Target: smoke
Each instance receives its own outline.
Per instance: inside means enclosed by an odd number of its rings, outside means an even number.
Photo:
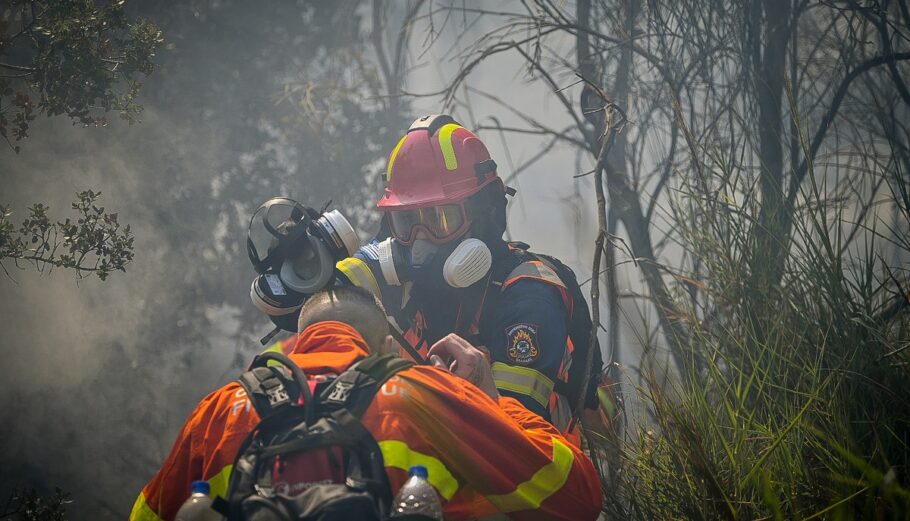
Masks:
[[[2,386],[4,399],[0,415],[4,445],[1,456],[5,470],[0,485],[5,492],[16,486],[34,486],[44,490],[57,485],[74,495],[73,518],[121,517],[148,474],[149,463],[161,459],[194,400],[205,390],[220,383],[234,356],[226,339],[235,333],[227,320],[213,320],[211,345],[185,345],[177,334],[164,334],[179,343],[158,346],[143,335],[148,330],[176,331],[186,326],[177,320],[149,323],[156,318],[181,316],[189,288],[180,274],[189,268],[176,262],[167,234],[161,232],[156,214],[176,214],[173,199],[148,187],[160,176],[161,157],[181,147],[195,151],[181,157],[187,171],[205,172],[218,145],[152,109],[145,112],[143,125],[80,129],[60,120],[45,120],[32,128],[36,139],[28,141],[20,155],[3,152],[4,202],[11,204],[20,220],[30,202],[46,202],[54,219],[70,215],[69,205],[78,191],[90,188],[103,193],[100,203],[129,223],[135,235],[136,258],[125,273],[116,273],[106,283],[92,277],[79,280],[69,271],[55,270],[43,275],[25,264],[21,271],[9,265],[10,277],[0,277],[0,312],[4,326],[0,338],[6,371]],[[183,353],[208,363],[173,364]],[[180,368],[193,365],[194,379],[182,378]],[[149,363],[170,367],[172,374],[159,374]],[[229,291],[243,292],[239,285]]]
[[[20,219],[33,201],[50,204],[52,218],[64,218],[76,192],[90,188],[103,193],[101,204],[131,226],[135,239],[135,261],[105,282],[59,270],[41,275],[28,266],[0,278],[0,342],[6,370],[0,386],[0,437],[1,495],[19,485],[46,491],[58,486],[72,494],[71,519],[124,519],[141,487],[161,464],[189,411],[204,394],[233,378],[260,347],[256,341],[271,328],[247,299],[252,275],[244,248],[246,222],[255,206],[273,195],[290,195],[317,208],[330,198],[368,235],[376,214],[371,211],[387,152],[413,117],[443,110],[434,98],[416,98],[404,114],[383,112],[381,100],[360,93],[354,57],[370,59],[371,53],[360,32],[362,12],[347,6],[315,7],[307,5],[251,6],[247,3],[188,1],[172,6],[148,7],[143,14],[162,26],[168,46],[144,88],[142,123],[131,126],[117,120],[103,128],[79,128],[60,118],[36,121],[20,155],[0,149],[1,203],[11,205]],[[535,251],[557,255],[587,278],[595,231],[590,180],[571,177],[590,166],[567,147],[557,147],[509,183],[520,190],[509,209],[510,238],[529,242]],[[557,128],[571,121],[540,82],[526,82],[526,71],[514,57],[503,55],[480,66],[467,81],[472,90],[507,93],[513,107]],[[484,20],[474,26],[445,31],[425,54],[422,46],[427,29],[425,18],[415,26],[407,88],[414,92],[437,91],[459,66],[451,56],[495,22]],[[505,177],[541,149],[540,138],[480,132]],[[495,100],[465,90],[453,114],[467,126],[521,123]],[[310,88],[321,80],[337,87],[330,93],[316,90],[315,112],[304,112],[293,88]]]
[[[49,204],[51,219],[65,219],[76,192],[89,189],[104,193],[99,203],[130,225],[135,237],[135,259],[125,273],[115,273],[106,281],[78,278],[63,269],[39,275],[33,267],[5,265],[11,276],[0,276],[2,330],[0,340],[6,371],[0,387],[4,400],[0,407],[1,463],[0,496],[17,487],[34,487],[45,493],[58,486],[73,496],[70,519],[124,519],[143,485],[159,467],[190,410],[203,395],[233,378],[261,347],[257,341],[271,326],[249,303],[249,283],[253,276],[245,251],[245,228],[252,208],[272,195],[287,194],[317,207],[332,197],[341,208],[364,211],[363,194],[340,193],[339,186],[364,184],[375,154],[366,148],[340,153],[325,143],[349,146],[332,133],[345,133],[376,150],[388,146],[382,127],[402,123],[371,104],[351,108],[346,98],[334,97],[355,129],[312,129],[293,116],[293,99],[278,104],[275,98],[294,70],[318,68],[321,80],[331,81],[349,64],[318,56],[327,49],[355,45],[358,33],[345,33],[344,27],[358,24],[345,7],[282,6],[251,7],[247,3],[190,1],[174,6],[147,6],[143,14],[162,26],[168,43],[157,69],[144,86],[142,123],[131,126],[116,120],[101,128],[80,128],[61,118],[36,120],[20,154],[0,149],[3,185],[0,201],[14,208],[14,220],[22,220],[30,203]],[[382,147],[361,133],[382,139]]]

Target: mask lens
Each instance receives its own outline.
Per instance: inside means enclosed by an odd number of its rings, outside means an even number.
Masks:
[[[420,210],[406,210],[402,211],[390,211],[390,222],[392,234],[399,240],[405,242],[409,242],[412,240],[415,226],[420,223]]]
[[[435,207],[436,227],[431,229],[435,237],[439,239],[446,238],[459,231],[465,221],[461,205],[442,205],[444,206]]]
[[[259,207],[252,217],[249,232],[249,237],[256,250],[258,261],[263,262],[270,251],[277,243],[278,238],[274,233],[286,235],[294,225],[302,217],[302,213],[296,208],[293,201],[280,199],[274,202],[265,204]]]
[[[434,207],[411,210],[390,212],[392,233],[398,239],[404,242],[409,242],[413,240],[416,234],[416,226],[422,226],[435,240],[443,240],[448,238],[460,231],[465,223],[465,216],[461,205],[444,205]]]

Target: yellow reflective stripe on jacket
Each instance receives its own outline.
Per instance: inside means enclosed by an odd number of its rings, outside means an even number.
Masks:
[[[553,381],[543,374],[536,370],[528,367],[511,366],[501,362],[494,362],[491,367],[495,386],[499,389],[519,393],[530,397],[545,407],[548,406],[554,385]]]
[[[455,130],[462,128],[460,125],[454,123],[450,123],[442,126],[438,133],[438,137],[440,148],[444,158],[445,164],[447,170],[456,170],[458,166],[457,159],[454,150],[452,135]]]
[[[129,517],[129,521],[163,521],[151,508],[147,503],[144,493],[141,493],[135,502]]]
[[[378,443],[382,453],[385,466],[408,470],[414,465],[422,465],[428,469],[428,480],[447,501],[453,497],[459,488],[458,482],[441,461],[434,457],[410,449],[405,442],[397,440],[386,440]]]
[[[230,464],[223,468],[220,472],[207,480],[210,486],[210,498],[220,497],[227,498],[230,476],[234,465]]]
[[[340,271],[355,285],[369,291],[379,298],[380,292],[378,284],[369,266],[361,259],[354,257],[349,257],[340,261],[336,264],[336,268]]]
[[[552,461],[535,473],[529,480],[519,484],[513,492],[506,494],[486,496],[488,500],[502,512],[512,512],[539,508],[542,503],[561,488],[567,480],[574,461],[574,455],[571,449],[557,439],[552,438],[553,452]]]
[[[282,341],[278,341],[273,343],[259,354],[264,354],[270,352],[274,352],[284,354],[282,347]],[[274,360],[270,360],[266,363],[269,366],[279,367],[283,365],[279,362]]]
[[[392,170],[394,162],[401,147],[405,141],[408,135],[404,135],[399,141],[392,151],[388,160],[386,178],[387,182],[391,181]]]

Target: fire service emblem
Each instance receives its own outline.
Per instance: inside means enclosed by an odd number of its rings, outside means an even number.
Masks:
[[[515,363],[525,365],[531,364],[539,358],[539,352],[537,336],[538,326],[531,324],[522,323],[512,325],[506,328],[507,344],[508,345],[507,354],[509,360]]]

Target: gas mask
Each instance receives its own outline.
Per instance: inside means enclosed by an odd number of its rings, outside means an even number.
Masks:
[[[446,285],[453,288],[466,288],[482,279],[489,271],[492,265],[492,255],[486,244],[479,239],[471,238],[440,245],[424,239],[416,238],[409,249],[393,238],[389,238],[378,244],[380,268],[387,284],[396,286],[408,281],[435,287]]]
[[[254,213],[250,221],[247,244],[248,255],[258,275],[252,283],[250,297],[255,306],[269,317],[278,328],[293,332],[297,331],[297,312],[308,296],[333,284],[336,262],[353,254],[361,244],[356,232],[344,216],[336,210],[319,212],[288,198],[278,197],[264,202]]]

